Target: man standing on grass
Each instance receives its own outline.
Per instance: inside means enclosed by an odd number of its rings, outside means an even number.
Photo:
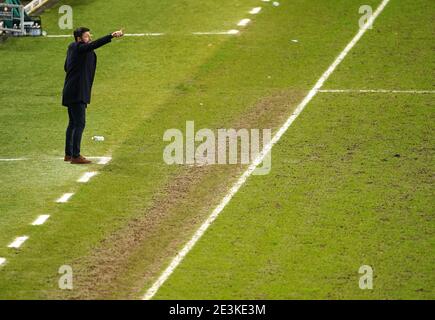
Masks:
[[[66,75],[63,91],[62,105],[68,107],[69,123],[66,132],[65,161],[69,161],[73,164],[85,164],[92,163],[80,154],[80,148],[83,131],[85,127],[86,112],[87,104],[90,104],[91,91],[96,69],[97,57],[94,50],[110,42],[113,37],[123,37],[123,30],[117,31],[96,40],[92,41],[89,28],[81,27],[73,31],[75,42],[71,43],[68,48],[64,68]]]

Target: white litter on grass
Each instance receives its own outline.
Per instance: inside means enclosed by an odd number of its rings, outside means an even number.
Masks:
[[[4,265],[6,263],[6,259],[2,257],[0,257],[0,266]]]
[[[251,20],[247,18],[245,19],[243,19],[236,25],[241,26],[245,26],[249,24]]]
[[[93,177],[99,173],[97,172],[93,171],[95,172],[85,172],[77,181],[77,182],[82,183],[86,183]]]
[[[202,224],[192,237],[183,247],[172,260],[159,277],[147,291],[143,297],[144,300],[150,300],[157,292],[183,260],[210,226],[216,219],[226,206],[245,183],[255,170],[263,161],[272,148],[281,138],[295,120],[301,113],[309,103],[317,94],[321,88],[338,66],[345,58],[355,45],[361,38],[383,10],[390,0],[383,0],[382,2],[367,22],[357,33],[329,67],[322,75],[313,87],[297,107],[286,121],[279,129],[270,142],[266,145],[260,153],[249,166],[247,170],[242,174],[211,214]]]
[[[104,136],[93,136],[92,139],[94,141],[104,141],[105,140]]]
[[[262,7],[256,7],[252,9],[249,13],[255,15],[253,14],[258,14],[262,9]]]
[[[8,245],[9,248],[13,248],[17,249],[21,247],[21,245],[30,237],[26,236],[20,236],[22,237],[17,237],[13,242]]]
[[[294,39],[290,41],[292,41],[292,42],[296,43],[300,42],[298,40]]]
[[[73,193],[67,193],[63,194],[60,198],[55,201],[58,203],[64,203],[68,202],[70,198],[75,194]]]
[[[51,215],[41,215],[31,224],[34,226],[36,226],[44,224],[46,221],[50,216]]]
[[[427,90],[396,90],[374,89],[363,89],[359,90],[351,89],[327,89],[323,90],[319,90],[319,92],[324,93],[393,93],[414,94],[435,94],[435,91]]]
[[[273,2],[273,6],[277,7],[281,4],[279,2]]]

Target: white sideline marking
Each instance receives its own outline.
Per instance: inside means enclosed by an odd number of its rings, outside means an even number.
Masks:
[[[31,224],[34,226],[36,226],[44,224],[46,221],[50,216],[51,215],[41,215]]]
[[[64,203],[68,202],[68,200],[75,194],[73,193],[67,193],[63,194],[60,198],[55,201],[58,203]]]
[[[6,162],[15,161],[23,161],[28,159],[25,158],[0,158],[0,161]]]
[[[227,31],[204,32],[193,32],[190,34],[195,35],[233,35],[239,33],[239,31],[237,30],[229,30]],[[131,34],[124,34],[124,36],[129,37],[138,37],[157,36],[163,36],[167,34],[163,33],[133,33]],[[53,38],[68,38],[73,36],[71,35],[63,34],[58,34],[60,35],[47,35],[44,37]],[[243,19],[246,20],[250,20],[248,19]]]
[[[414,94],[435,94],[435,91],[429,90],[393,90],[375,89],[377,90],[369,89],[363,89],[359,90],[353,89],[327,89],[323,90],[319,90],[319,92],[324,93],[393,93]]]
[[[21,247],[21,245],[30,237],[26,236],[20,236],[22,237],[17,237],[13,242],[8,245],[9,248],[13,248],[17,249]]]
[[[135,33],[129,34],[131,33],[127,33],[123,35],[129,37],[146,36],[162,36],[166,34],[162,33]]]
[[[212,32],[192,32],[193,35],[234,35],[239,33],[239,30],[237,30],[233,29],[233,30],[224,31]]]
[[[96,171],[92,172],[85,172],[82,176],[82,177],[77,180],[77,182],[84,183],[88,182],[92,177],[98,174],[98,172],[94,172]]]
[[[252,9],[249,13],[254,15],[260,13],[260,12],[262,9],[262,7],[256,7]]]
[[[162,33],[127,33],[123,35],[127,37],[133,37],[150,36],[162,36],[166,34]],[[71,34],[60,34],[56,35],[47,35],[44,37],[53,38],[60,38],[73,37],[73,35]]]
[[[0,265],[1,267],[4,263],[5,265],[6,259],[2,257],[0,257],[0,258]]]
[[[52,38],[58,38],[71,37],[72,39],[73,35],[45,35],[45,37]]]
[[[195,233],[193,236],[177,254],[173,259],[169,265],[163,272],[155,282],[147,291],[143,297],[144,301],[152,298],[163,284],[169,277],[209,227],[215,220],[232,198],[255,170],[272,148],[280,139],[294,121],[318,92],[325,82],[330,76],[368,29],[368,28],[376,19],[383,10],[390,0],[383,0],[381,4],[363,27],[358,32],[355,36],[325,72],[287,120],[274,136],[268,145],[267,144],[253,162],[232,187],[220,203],[206,220]]]
[[[248,25],[251,21],[252,20],[245,18],[247,19],[243,19],[236,25],[240,26],[244,26]]]

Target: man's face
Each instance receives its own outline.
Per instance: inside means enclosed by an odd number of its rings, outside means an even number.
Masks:
[[[85,32],[81,35],[83,36],[80,38],[82,42],[87,43],[91,41],[92,41],[91,35],[90,32]]]

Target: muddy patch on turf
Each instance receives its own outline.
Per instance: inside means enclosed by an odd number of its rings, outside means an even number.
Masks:
[[[74,292],[61,293],[62,298],[79,299],[138,299],[158,276],[216,206],[246,167],[239,165],[211,165],[199,167],[180,166],[179,172],[166,186],[155,193],[150,207],[144,213],[130,220],[120,229],[103,240],[97,248],[93,249],[90,255],[73,263],[74,267]],[[262,99],[237,120],[229,126],[235,129],[244,128],[271,128],[274,132],[281,126],[304,96],[305,91],[286,90]]]

